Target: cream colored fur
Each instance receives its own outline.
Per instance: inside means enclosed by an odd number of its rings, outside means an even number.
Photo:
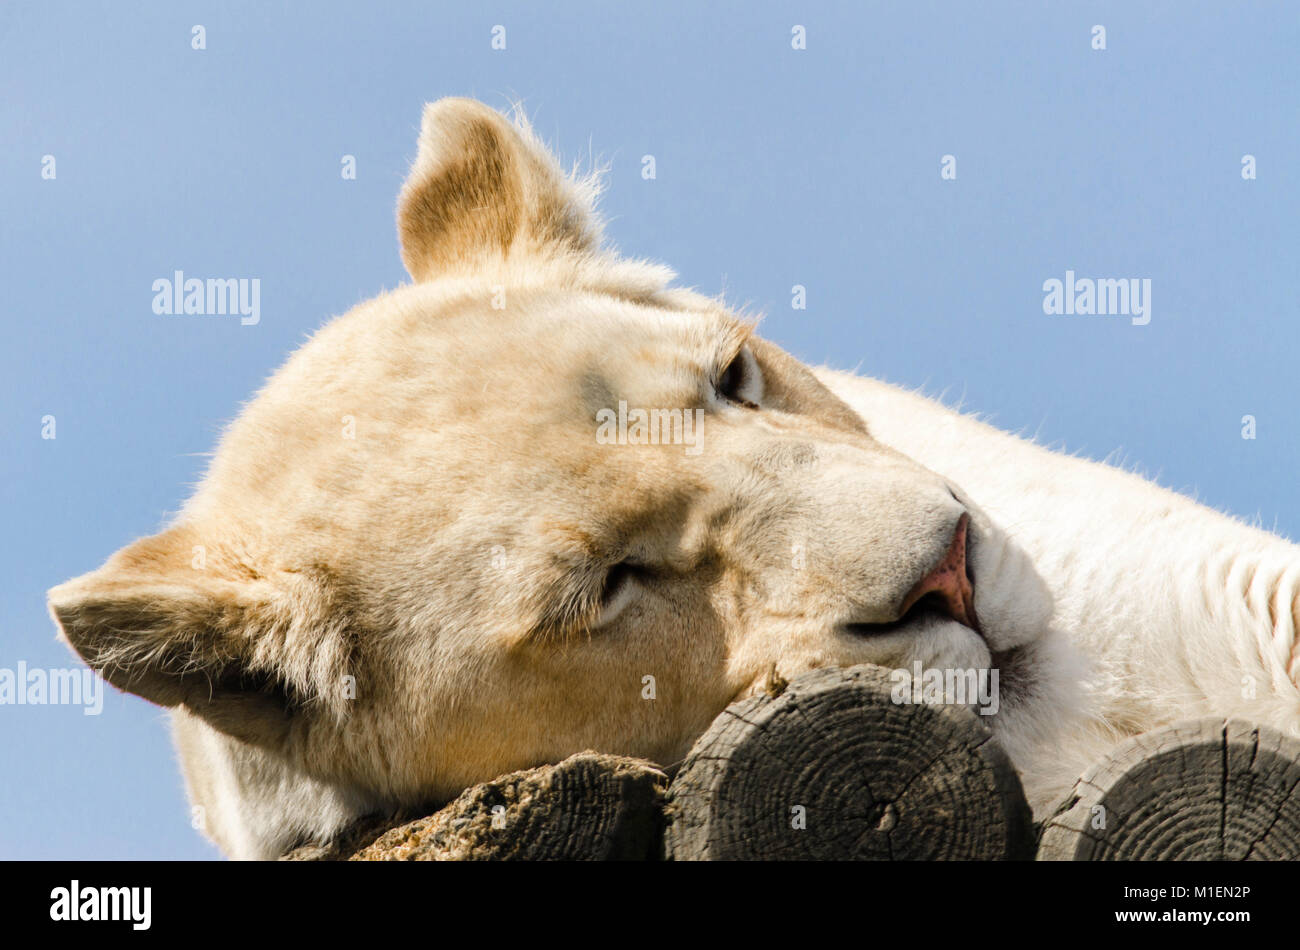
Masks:
[[[1089,661],[1081,676],[1084,704],[1049,746],[1020,752],[1016,760],[1035,805],[1040,809],[1062,790],[1062,783],[1102,755],[1118,739],[1184,718],[1238,715],[1300,736],[1300,651],[1296,639],[1300,581],[1300,550],[1291,542],[1228,517],[1130,473],[1108,466],[1053,452],[914,394],[877,381],[822,369],[817,376],[867,420],[877,438],[961,484],[1030,557],[1051,590],[1055,605],[1050,627],[1078,647]]]
[[[894,667],[999,668],[1002,704],[993,722],[1041,812],[1115,739],[1187,714],[1241,714],[1293,730],[1298,720],[1293,606],[1300,561],[1293,547],[1117,470],[1054,454],[879,382],[802,367],[718,301],[669,287],[669,271],[602,249],[593,181],[566,177],[527,129],[470,100],[444,100],[426,108],[418,155],[398,207],[402,257],[416,282],[371,300],[325,326],[278,371],[226,432],[203,483],[171,527],[120,550],[102,568],[51,590],[51,611],[71,646],[115,684],[173,709],[177,748],[206,832],[232,857],[271,858],[302,842],[324,842],[357,816],[446,800],[470,784],[590,748],[674,764],[725,705],[779,673],[866,662]],[[873,633],[854,625],[891,623],[915,582],[944,556],[962,515],[970,515],[970,556],[982,633],[936,614]],[[698,454],[679,444],[602,444],[595,419],[620,404],[701,412]],[[734,394],[724,387],[733,360],[748,369]],[[603,587],[626,562],[635,565],[612,594]]]

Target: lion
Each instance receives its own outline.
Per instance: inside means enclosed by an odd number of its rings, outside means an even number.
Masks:
[[[118,551],[101,568],[51,589],[49,609],[66,642],[113,685],[171,710],[176,749],[205,833],[231,858],[271,859],[303,844],[326,844],[359,817],[448,799],[470,785],[590,749],[674,765],[728,703],[762,688],[767,677],[851,664],[998,671],[999,703],[989,724],[1017,767],[1036,813],[1049,809],[1087,763],[1124,737],[1191,714],[1240,714],[1293,731],[1300,720],[1295,596],[1300,560],[1293,546],[1117,469],[1051,452],[909,391],[828,369],[812,370],[757,334],[754,322],[719,300],[673,286],[668,268],[622,257],[605,244],[595,209],[599,177],[567,174],[526,125],[473,100],[444,99],[425,107],[416,159],[397,206],[401,254],[413,282],[368,301],[324,326],[281,367],[227,429],[200,485],[169,526]]]

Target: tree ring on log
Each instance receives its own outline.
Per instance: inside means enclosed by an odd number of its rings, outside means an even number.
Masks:
[[[1300,741],[1274,729],[1241,720],[1205,719],[1182,722],[1131,738],[1086,771],[1055,815],[1045,824],[1038,855],[1040,860],[1283,860],[1300,858]]]
[[[646,860],[659,857],[666,776],[653,764],[640,760],[588,752],[571,756],[558,764],[516,772],[470,788],[436,814],[393,828],[351,855],[351,860],[507,860]]]
[[[821,669],[795,678],[779,696],[759,695],[731,705],[695,745],[669,790],[666,856],[678,860],[848,860],[1029,859],[1034,855],[1033,821],[1017,774],[981,718],[964,706],[895,702],[891,671],[875,666]]]

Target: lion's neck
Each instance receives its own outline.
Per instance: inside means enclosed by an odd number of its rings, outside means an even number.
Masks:
[[[1094,667],[1087,687],[1097,728],[1129,732],[1146,730],[1176,719],[1208,715],[1241,716],[1293,731],[1300,720],[1300,651],[1297,647],[1296,608],[1300,584],[1300,547],[1114,467],[1056,453],[946,408],[939,403],[876,381],[822,370],[818,376],[867,419],[874,436],[958,483],[1030,556],[1056,601],[1053,624],[1086,654]]]

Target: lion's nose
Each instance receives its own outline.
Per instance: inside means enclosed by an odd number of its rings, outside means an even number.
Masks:
[[[974,608],[972,582],[967,569],[967,554],[969,515],[964,513],[960,518],[947,552],[935,567],[919,581],[906,596],[900,610],[900,615],[904,615],[921,600],[927,597],[954,620],[979,632],[979,627]]]

